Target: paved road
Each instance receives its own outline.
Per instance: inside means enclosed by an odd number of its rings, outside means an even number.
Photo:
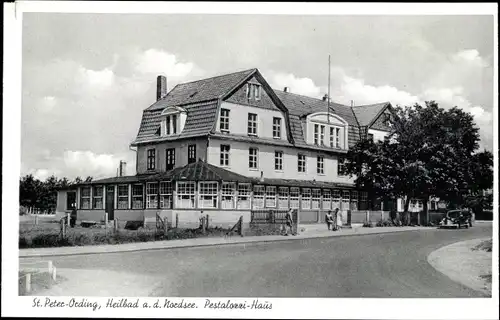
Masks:
[[[405,298],[416,297],[422,298],[481,297],[482,294],[454,282],[431,267],[427,261],[428,254],[440,247],[459,241],[490,236],[492,232],[491,225],[477,225],[470,229],[454,230],[438,230],[434,229],[388,234],[301,240],[270,243],[182,249],[60,257],[51,258],[58,268],[122,271],[155,277],[157,285],[151,289],[151,296],[183,296],[187,297],[206,296],[229,297],[391,297]]]

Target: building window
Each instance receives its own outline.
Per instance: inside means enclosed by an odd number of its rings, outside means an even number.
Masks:
[[[248,82],[246,91],[247,95],[247,99],[253,99],[257,100],[257,101],[261,99],[261,88],[260,84],[250,83],[249,84]]]
[[[284,170],[283,169],[283,152],[281,151],[275,151],[275,170],[280,171]]]
[[[155,168],[155,158],[156,150],[154,149],[148,149],[147,152],[147,170],[154,170]]]
[[[290,190],[290,208],[299,208],[299,201],[300,189],[297,187],[291,187]]]
[[[143,209],[144,207],[144,201],[143,196],[144,188],[142,184],[137,184],[132,186],[132,209]]]
[[[337,161],[338,167],[337,165],[338,176],[344,176],[345,174],[345,160],[342,156],[340,159],[339,157]]]
[[[322,156],[317,156],[317,173],[320,174],[324,174],[324,157]]]
[[[222,185],[221,207],[223,209],[234,209],[235,207],[235,200],[236,184],[233,182],[223,182]]]
[[[368,193],[363,191],[361,192],[360,193],[360,199],[359,206],[359,210],[368,210]]]
[[[273,138],[281,139],[281,118],[275,117],[273,119]]]
[[[315,145],[319,145],[319,126],[318,124],[314,124],[314,143]]]
[[[320,208],[321,194],[321,189],[312,189],[312,199],[311,208],[314,209],[318,209]]]
[[[248,135],[257,135],[257,114],[249,113],[248,114],[248,124],[247,129]]]
[[[270,207],[272,208],[276,207],[276,187],[274,186],[267,186],[266,188],[265,205],[266,207]]]
[[[163,209],[171,209],[172,207],[172,198],[173,200],[172,194],[173,196],[172,187],[172,182],[168,181],[163,181],[165,182],[160,182],[159,187],[160,199],[160,208]]]
[[[298,172],[306,172],[306,156],[302,154],[298,154]]]
[[[332,202],[332,209],[339,208],[340,208],[340,201],[341,199],[340,190],[336,190],[338,189],[334,190],[333,189]]]
[[[220,131],[223,132],[229,132],[229,116],[230,110],[226,109],[221,109],[220,120]]]
[[[228,145],[220,145],[220,165],[223,166],[229,166],[229,162],[230,146]]]
[[[336,148],[340,148],[340,130],[339,128],[335,128],[335,134]]]
[[[95,186],[93,189],[93,209],[103,209],[103,186]]]
[[[278,192],[278,207],[281,208],[288,208],[289,206],[289,189],[286,187],[279,187]]]
[[[374,135],[370,133],[368,133],[368,140],[374,141]]]
[[[172,116],[172,133],[175,134],[177,133],[177,116],[178,115],[174,114]]]
[[[311,189],[305,188],[306,189],[302,189],[302,199],[301,204],[302,202],[302,209],[310,209],[311,207]]]
[[[192,163],[196,162],[196,145],[189,145],[188,148],[188,163]]]
[[[238,188],[237,207],[239,209],[250,209],[251,207],[251,185],[249,184],[238,184]]]
[[[81,195],[80,208],[83,209],[90,209],[91,207],[90,190],[91,190],[90,186],[88,187],[82,187],[81,190]]]
[[[174,168],[175,166],[175,149],[173,148],[169,148],[171,149],[166,149],[166,170],[170,170]]]
[[[158,185],[157,181],[152,183],[147,183],[146,186],[146,208],[150,209],[154,208],[158,208]]]
[[[351,194],[351,210],[356,211],[358,210],[358,192],[356,191],[352,191]]]
[[[118,188],[118,193],[117,198],[118,202],[117,205],[117,209],[128,209],[129,207],[129,186],[127,185],[119,185]]]
[[[253,200],[253,208],[264,208],[264,201],[265,191],[265,187],[260,185],[254,185]]]
[[[199,207],[202,208],[217,208],[218,206],[218,183],[216,182],[199,182],[200,187],[199,192]]]
[[[322,207],[322,209],[326,210],[330,210],[331,208],[331,191],[329,190],[323,190]]]
[[[325,127],[326,126],[322,125],[320,127],[320,143],[321,145],[325,145]]]
[[[335,128],[331,127],[330,126],[329,139],[330,143],[330,147],[333,148],[335,147]]]
[[[168,114],[166,117],[165,130],[166,135],[170,135],[171,129],[171,118]]]
[[[254,148],[249,148],[249,168],[252,169],[257,169],[258,167],[258,149]]]
[[[177,181],[177,196],[176,207],[179,208],[194,208],[195,206],[195,182],[183,182],[179,181],[178,183]]]
[[[342,195],[342,201],[345,202],[349,203],[350,201],[350,192],[347,190],[343,190]]]

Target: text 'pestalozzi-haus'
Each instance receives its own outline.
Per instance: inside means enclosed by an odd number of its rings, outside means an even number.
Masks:
[[[157,101],[144,110],[137,137],[130,145],[136,148],[136,175],[113,177],[80,184],[73,190],[59,191],[57,211],[71,210],[72,203],[76,204],[78,220],[101,220],[107,211],[108,219],[137,220],[155,218],[157,213],[171,221],[176,214],[180,224],[197,224],[202,212],[210,213],[211,225],[229,226],[234,224],[240,216],[248,223],[251,210],[266,208],[280,209],[297,208],[301,222],[321,222],[325,211],[339,207],[344,216],[347,210],[362,210],[381,205],[371,201],[367,192],[355,189],[354,179],[343,174],[343,158],[347,152],[360,138],[384,139],[390,129],[386,123],[391,107],[389,102],[360,106],[348,106],[326,101],[329,97],[318,99],[291,93],[286,87],[283,91],[272,89],[257,68],[177,85],[168,93],[165,76],[159,76],[157,80]]]

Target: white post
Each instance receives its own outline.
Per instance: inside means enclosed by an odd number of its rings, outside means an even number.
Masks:
[[[53,266],[52,261],[48,261],[48,271],[51,275],[52,274],[52,270]]]
[[[56,267],[53,267],[52,270],[52,278],[55,282],[56,280]]]
[[[35,225],[38,225],[38,215],[35,215]]]
[[[32,274],[28,273],[26,275],[26,282],[25,286],[26,292],[30,292],[31,290],[31,275]]]
[[[69,228],[70,224],[70,213],[67,213],[67,225]]]
[[[371,222],[370,221],[370,213],[368,209],[366,212],[366,218],[365,218],[367,223]]]
[[[108,220],[108,214],[109,213],[105,212],[104,218],[105,228],[107,232]]]

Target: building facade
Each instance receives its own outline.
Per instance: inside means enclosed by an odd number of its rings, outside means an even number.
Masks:
[[[370,197],[365,191],[356,189],[353,178],[343,173],[343,160],[350,147],[361,139],[382,140],[391,131],[387,123],[392,108],[389,102],[362,106],[347,106],[329,101],[328,97],[317,99],[292,93],[286,88],[282,90],[272,89],[257,68],[177,85],[171,91],[167,90],[165,77],[159,76],[157,80],[157,100],[144,110],[138,133],[130,145],[137,151],[136,175],[103,179],[79,185],[70,196],[75,197],[79,220],[97,220],[107,211],[109,219],[138,220],[152,218],[157,214],[186,221],[195,221],[200,215],[209,213],[214,224],[233,224],[242,214],[247,221],[251,210],[298,208],[301,222],[321,222],[325,211],[338,208],[345,214],[349,210],[365,210],[371,207]],[[61,196],[61,209],[68,200]]]

